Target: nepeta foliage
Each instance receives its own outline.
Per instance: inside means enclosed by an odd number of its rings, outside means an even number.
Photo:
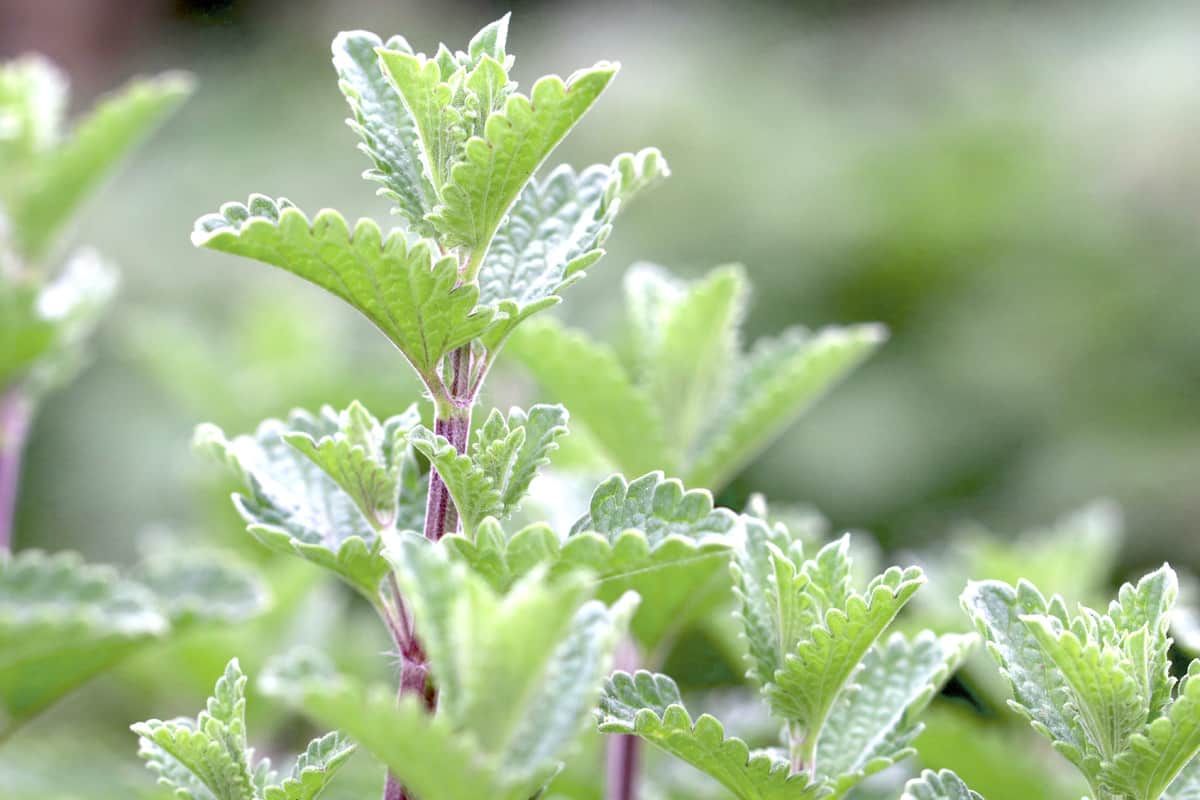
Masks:
[[[52,555],[30,550],[0,560],[0,697],[0,739],[85,681],[149,645],[203,624],[228,624],[254,615],[264,607],[266,599],[257,576],[219,556],[190,553],[187,558],[161,555],[147,559],[131,576],[121,577],[111,567],[85,564],[73,552]]]
[[[603,732],[633,734],[705,771],[741,799],[841,797],[865,777],[914,754],[911,744],[922,727],[914,718],[966,657],[975,637],[923,633],[910,640],[899,633],[884,639],[883,632],[924,580],[918,569],[891,568],[871,580],[861,592],[853,588],[848,536],[828,544],[809,559],[785,528],[748,516],[742,518],[745,537],[735,552],[732,569],[740,605],[739,616],[747,646],[748,673],[774,716],[784,723],[787,746],[751,753],[743,741],[727,737],[720,722],[707,714],[692,718],[671,678],[646,672],[615,674],[607,686],[598,714]]]
[[[1015,587],[998,581],[973,582],[962,596],[963,606],[987,641],[989,651],[1013,687],[1012,707],[1031,721],[1032,727],[1052,741],[1054,748],[1079,769],[1091,786],[1094,797],[1140,800],[1188,796],[1196,790],[1193,771],[1185,771],[1200,749],[1200,660],[1193,661],[1179,681],[1171,673],[1169,625],[1178,590],[1176,575],[1166,564],[1134,584],[1124,584],[1104,614],[1081,604],[1073,615],[1059,595],[1047,599],[1029,581],[1019,581]]]
[[[759,341],[744,353],[741,332],[750,287],[740,266],[724,266],[693,282],[682,281],[655,265],[637,264],[625,277],[627,354],[549,319],[539,319],[520,329],[508,349],[553,397],[562,401],[592,437],[601,459],[629,475],[660,468],[692,485],[720,489],[814,401],[861,362],[887,337],[881,325],[830,327],[814,332],[798,327]]]
[[[38,551],[10,552],[13,503],[26,431],[43,393],[71,378],[83,362],[86,339],[109,302],[116,285],[116,273],[91,249],[69,252],[57,276],[52,269],[63,233],[82,202],[132,149],[177,106],[189,91],[189,80],[176,74],[132,82],[126,89],[107,98],[68,132],[65,122],[67,87],[65,77],[51,64],[35,56],[0,65],[0,654],[0,739],[82,683],[143,647],[201,623],[230,623],[258,612],[266,600],[256,578],[226,559],[196,553],[184,560],[160,555],[149,559],[133,574],[122,577],[108,567],[86,565],[73,553],[50,555]]]
[[[398,655],[398,689],[364,686],[311,651],[280,659],[263,679],[263,689],[326,726],[337,727],[389,768],[386,800],[541,797],[599,704],[602,731],[635,734],[711,774],[742,798],[812,798],[843,795],[862,778],[912,753],[915,717],[962,659],[974,637],[881,636],[923,580],[919,570],[890,570],[855,591],[846,539],[807,559],[786,531],[715,506],[711,493],[682,483],[721,486],[806,405],[883,340],[879,326],[788,332],[743,355],[739,335],[747,289],[742,271],[728,267],[691,286],[650,268],[636,268],[628,280],[632,326],[628,368],[615,353],[549,323],[528,322],[599,258],[617,214],[632,197],[668,172],[652,148],[577,172],[562,166],[537,179],[540,165],[607,87],[617,68],[606,61],[562,79],[541,77],[524,96],[511,79],[506,17],[482,29],[461,52],[442,45],[432,57],[417,53],[405,39],[351,31],[334,40],[334,65],[378,193],[392,201],[402,227],[386,232],[370,219],[349,224],[333,210],[307,215],[288,202],[257,195],[197,221],[193,243],[272,264],[324,288],[356,308],[389,338],[420,377],[434,408],[429,427],[416,406],[382,421],[359,405],[267,421],[252,435],[229,437],[210,425],[197,430],[196,445],[225,463],[243,487],[234,502],[259,542],[330,570],[371,602],[391,634]],[[736,584],[749,648],[751,676],[788,730],[789,748],[753,754],[709,716],[691,721],[670,678],[645,672],[609,676],[618,640],[628,634],[656,663],[686,626],[727,609]],[[194,723],[140,725],[151,762],[179,790],[273,797],[246,750],[239,676],[231,674],[207,713]],[[567,532],[524,519],[519,507],[567,431],[569,408],[624,472],[599,484],[586,511]],[[501,347],[516,335],[517,354],[568,403],[491,413],[471,426],[480,391]],[[926,779],[937,793],[958,785]]]
[[[241,671],[237,660],[233,658],[228,664],[204,710],[195,719],[151,720],[133,725],[132,729],[140,738],[139,754],[159,777],[159,783],[170,789],[178,800],[313,800],[320,795],[332,777],[354,752],[354,746],[339,734],[331,733],[312,741],[284,777],[272,770],[269,759],[257,759],[247,743],[245,687],[247,680]]]

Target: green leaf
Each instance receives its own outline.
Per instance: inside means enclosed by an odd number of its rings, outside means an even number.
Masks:
[[[414,231],[428,236],[433,230],[423,218],[434,205],[435,191],[423,169],[415,122],[396,89],[389,81],[379,63],[378,49],[406,52],[412,51],[404,37],[393,37],[384,43],[377,35],[364,31],[341,32],[333,41],[333,62],[339,78],[339,87],[349,103],[353,117],[346,122],[361,138],[360,149],[372,160],[373,168],[364,173],[364,177],[380,184],[378,193],[396,202],[396,211],[405,216]]]
[[[337,295],[365,315],[398,347],[429,386],[440,385],[437,369],[444,355],[482,334],[492,319],[492,309],[476,308],[478,287],[468,282],[460,286],[457,260],[450,256],[433,258],[438,246],[426,240],[411,240],[396,230],[384,238],[378,226],[368,219],[359,220],[352,232],[338,212],[323,210],[311,221],[289,202],[253,195],[247,205],[229,202],[218,213],[199,218],[191,238],[195,245],[256,259],[289,271]]]
[[[547,580],[542,572],[525,577],[503,596],[493,591],[483,578],[448,557],[442,546],[413,535],[388,534],[387,554],[395,568],[438,685],[438,714],[432,717],[410,696],[397,703],[391,691],[371,692],[312,663],[285,666],[275,671],[266,690],[286,697],[316,718],[344,731],[391,768],[405,786],[423,800],[448,800],[475,797],[527,800],[559,769],[561,759],[593,709],[601,684],[611,665],[612,651],[633,608],[633,597],[609,607],[587,599],[587,585],[579,575]]]
[[[158,604],[174,627],[208,623],[235,623],[257,615],[270,605],[267,590],[258,574],[224,555],[189,550],[186,554],[178,551],[157,553],[145,559],[133,574],[134,578],[153,593]]]
[[[1090,745],[1103,761],[1110,760],[1125,748],[1130,736],[1144,725],[1147,719],[1147,698],[1141,694],[1142,687],[1128,669],[1122,652],[1118,647],[1080,639],[1073,631],[1064,629],[1062,621],[1052,616],[1022,614],[1021,618],[1060,673],[1068,690],[1064,710],[1076,716],[1086,733]]]
[[[39,393],[65,383],[78,371],[85,361],[85,345],[88,337],[110,302],[117,286],[117,273],[92,251],[84,249],[73,253],[62,273],[39,290],[0,275],[0,388],[23,380],[31,391]]]
[[[420,416],[415,404],[383,425],[357,401],[337,414],[337,431],[316,439],[308,432],[298,431],[284,435],[284,440],[320,467],[355,503],[364,516],[377,530],[399,524],[412,526],[413,509],[403,509],[409,513],[401,514],[401,487],[412,483],[420,468],[404,440],[408,433],[420,423]],[[419,498],[403,497],[406,506],[419,505]]]
[[[740,800],[804,800],[821,797],[826,793],[821,786],[811,784],[806,774],[792,774],[789,760],[773,751],[751,752],[745,742],[736,738],[727,738],[720,721],[706,714],[693,721],[683,704],[674,681],[666,676],[639,670],[634,676],[624,672],[615,672],[606,685],[597,714],[600,731],[605,733],[635,735],[715,778]]]
[[[819,624],[785,654],[783,668],[776,672],[772,683],[766,687],[765,695],[774,712],[781,717],[802,724],[811,736],[817,736],[831,708],[870,648],[924,581],[921,571],[915,567],[904,570],[893,566],[872,581],[863,594],[851,593],[843,605],[832,607],[823,614]]]
[[[976,642],[976,636],[947,635],[938,637],[926,630],[911,640],[898,633],[875,645],[863,658],[861,666],[834,704],[818,741],[815,765],[816,774],[836,785],[839,794],[865,778],[915,753],[912,743],[924,726],[916,719],[972,650]]]
[[[0,739],[63,695],[169,630],[169,624],[152,593],[140,584],[119,578],[111,568],[83,564],[77,554],[63,553],[52,556],[36,551],[27,551],[0,560]]]
[[[174,795],[182,800],[315,800],[354,751],[354,746],[339,734],[331,733],[312,741],[296,762],[288,777],[279,784],[267,760],[255,761],[253,751],[247,747],[245,686],[247,681],[236,659],[228,663],[204,709],[196,719],[151,720],[133,725],[132,729],[139,737],[139,754],[159,777],[159,783],[171,789]]]
[[[91,114],[82,121],[71,135],[60,140],[50,129],[58,124],[62,109],[45,108],[45,112],[28,118],[24,126],[27,157],[17,162],[15,173],[0,189],[0,203],[6,210],[18,252],[34,263],[43,259],[55,238],[83,200],[120,161],[174,110],[191,91],[191,80],[179,74],[165,74],[156,78],[135,81],[120,92],[102,100]],[[0,116],[7,105],[0,88]],[[50,105],[61,105],[62,99],[57,97]],[[6,148],[0,145],[0,160],[4,157]],[[14,170],[0,164],[0,169],[10,173]],[[45,81],[34,81],[34,90]]]
[[[301,432],[315,441],[337,436],[341,430],[339,415],[326,407],[318,416],[295,410],[286,421],[269,419],[260,425],[254,434],[227,439],[221,430],[209,424],[198,427],[194,446],[225,464],[244,487],[245,493],[234,495],[234,503],[247,523],[247,530],[263,544],[274,551],[296,555],[330,570],[374,602],[380,581],[390,568],[379,552],[381,544],[376,527],[363,515],[355,501],[320,466],[286,441]],[[423,496],[419,485],[405,484],[396,502],[398,520],[414,521]],[[384,430],[403,427],[412,419],[406,413],[383,424]],[[380,447],[390,447],[385,437]]]
[[[473,251],[477,270],[500,223],[522,190],[548,155],[598,98],[616,72],[617,66],[602,62],[589,69],[576,72],[565,83],[556,76],[543,77],[535,83],[529,97],[515,94],[507,98],[504,109],[487,117],[483,135],[467,140],[462,161],[453,166],[441,194],[443,200],[428,217],[450,244],[465,246]]]
[[[1128,749],[1116,756],[1112,764],[1106,764],[1101,774],[1101,782],[1116,792],[1124,793],[1136,800],[1155,800],[1163,794],[1177,777],[1200,752],[1200,677],[1200,659],[1189,664],[1188,674],[1180,683],[1178,696],[1166,709],[1165,713],[1147,724],[1144,729],[1131,737]]]
[[[1165,564],[1157,570],[1143,577],[1136,586],[1126,583],[1120,588],[1117,599],[1109,605],[1109,614],[1117,629],[1126,634],[1126,658],[1136,672],[1140,692],[1149,702],[1148,712],[1151,717],[1157,716],[1170,699],[1175,680],[1170,673],[1169,649],[1172,642],[1170,635],[1172,612],[1178,597],[1179,583],[1173,570]],[[1133,636],[1140,629],[1144,629],[1144,635]]]
[[[271,664],[260,680],[263,693],[285,700],[325,726],[337,728],[389,767],[408,790],[423,800],[460,800],[464,798],[496,798],[500,800],[528,800],[530,793],[508,786],[499,774],[499,768],[483,754],[470,736],[452,728],[444,716],[429,714],[419,699],[409,694],[397,702],[394,691],[369,691],[350,678],[331,672],[331,667],[315,654],[292,654]]]
[[[140,738],[139,754],[160,777],[160,781],[187,798],[196,782],[206,788],[216,800],[250,800],[257,797],[253,771],[246,744],[245,705],[245,679],[235,658],[227,666],[204,710],[195,720],[181,719],[166,721],[153,719],[130,726]],[[174,783],[182,771],[190,773],[194,779],[181,784]]]
[[[651,473],[628,483],[618,475],[602,483],[593,494],[590,513],[583,516],[564,539],[545,524],[533,524],[508,536],[494,519],[483,522],[472,538],[453,534],[442,539],[448,549],[501,591],[511,586],[517,579],[543,566],[556,576],[583,570],[597,578],[597,597],[611,603],[632,590],[645,600],[631,626],[636,640],[648,651],[657,647],[672,633],[711,612],[728,594],[727,566],[730,548],[739,532],[737,516],[725,509],[714,509],[712,496],[704,490],[686,491],[678,481],[665,479],[661,473]]]
[[[948,770],[934,771],[924,770],[919,777],[908,781],[899,800],[984,800],[981,796],[968,788],[964,782],[954,773]]]
[[[1193,758],[1174,780],[1163,796],[1164,800],[1200,800],[1200,759]]]
[[[642,381],[653,399],[666,426],[665,440],[677,443],[668,463],[683,464],[687,446],[693,442],[726,392],[739,349],[738,330],[743,319],[749,287],[742,267],[732,266],[715,269],[701,280],[688,284],[678,280],[660,268],[649,264],[633,266],[626,276],[625,289],[637,337],[634,346]]]
[[[485,751],[505,755],[505,770],[524,779],[539,774],[553,760],[546,737],[553,728],[560,746],[569,727],[576,733],[596,697],[618,635],[636,603],[629,597],[621,598],[610,611],[597,601],[586,602],[591,590],[581,575],[566,575],[547,582],[541,569],[522,578],[504,595],[497,594],[483,579],[419,537],[392,537],[385,551],[412,610],[439,692],[439,713],[457,727],[470,730]]]
[[[268,786],[263,794],[264,800],[315,800],[327,787],[334,775],[355,751],[355,746],[337,731],[311,741],[304,753],[299,756],[288,777],[279,786]]]
[[[962,596],[963,607],[983,637],[988,651],[1012,686],[1013,696],[1010,705],[1029,720],[1035,729],[1051,740],[1055,748],[1085,773],[1089,771],[1085,764],[1089,745],[1084,732],[1074,715],[1065,713],[1059,699],[1070,692],[1066,679],[1058,667],[1040,645],[1034,633],[1020,618],[1031,615],[1053,617],[1068,625],[1068,615],[1060,598],[1054,597],[1048,602],[1032,584],[1022,581],[1014,588],[997,580],[970,583]]]
[[[616,216],[639,192],[670,174],[666,163],[657,150],[650,147],[637,153],[618,156],[609,167],[595,165],[577,174],[567,165],[556,168],[545,180],[530,180],[497,231],[479,272],[480,303],[496,307],[500,312],[485,338],[490,350],[496,350],[517,325],[541,309],[558,303],[563,289],[585,276],[584,270],[599,260]]]
[[[511,409],[507,417],[494,409],[485,422],[475,430],[467,452],[460,454],[446,438],[421,427],[415,428],[409,436],[413,446],[429,460],[445,483],[463,522],[464,531],[471,537],[486,517],[506,518],[517,510],[538,470],[549,462],[551,453],[558,448],[557,439],[566,433],[567,413],[561,405],[534,405],[528,413],[518,408]]]
[[[619,470],[627,474],[643,474],[664,464],[666,448],[660,416],[648,393],[634,382],[612,349],[550,319],[540,318],[528,322],[516,331],[508,345],[508,352],[519,360],[545,390],[569,409],[575,423],[585,426]]]
[[[722,487],[808,407],[872,353],[887,338],[883,326],[869,324],[847,327],[829,327],[814,333],[796,327],[775,338],[760,340],[742,360],[742,366],[724,403],[713,412],[706,430],[696,440],[689,453],[685,475],[689,484]]]

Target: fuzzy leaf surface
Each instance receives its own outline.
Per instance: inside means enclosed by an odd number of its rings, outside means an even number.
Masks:
[[[234,503],[246,521],[250,533],[269,549],[298,556],[332,571],[372,600],[389,566],[379,553],[381,543],[375,525],[363,514],[355,500],[320,465],[287,442],[302,434],[313,442],[344,435],[338,413],[326,407],[317,415],[295,410],[286,421],[266,420],[253,434],[227,438],[216,426],[204,425],[196,430],[195,447],[223,462],[244,487],[244,494],[234,495]],[[407,480],[397,485],[396,520],[417,523],[423,512],[423,493],[420,485]],[[385,435],[378,453],[386,464],[407,463],[408,456],[398,453]],[[412,421],[408,413],[382,423],[383,430],[399,430]]]
[[[165,635],[171,626],[152,593],[140,584],[118,577],[111,568],[85,564],[74,553],[47,555],[38,551],[25,551],[0,561],[0,739],[68,692],[146,644]]]
[[[742,740],[726,736],[719,720],[706,714],[693,720],[682,703],[677,686],[668,676],[643,671],[632,674],[616,671],[608,681],[597,712],[599,728],[604,733],[634,735],[710,775],[741,800],[814,800],[828,793],[822,787],[811,784],[805,774],[792,775],[788,759],[771,751],[752,752]]]
[[[954,773],[948,770],[935,771],[925,770],[920,776],[911,780],[906,784],[900,800],[984,800],[981,796],[972,790]]]
[[[923,727],[917,718],[966,658],[976,643],[976,637],[949,634],[939,637],[925,630],[911,640],[898,633],[876,644],[866,655],[851,682],[835,701],[817,744],[815,767],[818,775],[835,784],[841,793],[864,778],[915,753],[912,743]]]
[[[379,63],[378,48],[411,53],[411,48],[403,37],[396,36],[384,42],[375,34],[364,31],[341,32],[332,42],[333,63],[339,79],[339,86],[350,107],[353,116],[346,122],[361,139],[359,147],[371,160],[373,168],[364,173],[364,177],[379,184],[379,193],[395,202],[397,212],[403,215],[416,232],[426,235],[432,232],[423,217],[433,207],[435,191],[423,169],[415,122],[396,89],[388,79]]]
[[[491,321],[493,310],[477,307],[478,287],[472,284],[458,285],[458,265],[453,257],[434,258],[436,246],[426,240],[411,239],[397,230],[384,237],[376,223],[362,219],[351,229],[339,213],[326,209],[311,220],[286,200],[253,195],[247,204],[231,203],[198,220],[191,239],[195,245],[254,259],[285,269],[343,299],[374,323],[399,349],[428,384],[437,383],[436,369],[445,354],[479,336]]]
[[[486,250],[503,218],[543,161],[598,98],[616,72],[616,65],[601,63],[573,74],[565,83],[557,76],[546,76],[535,83],[528,98],[517,93],[508,97],[502,110],[487,116],[482,136],[475,136],[466,142],[462,160],[451,168],[441,194],[441,202],[428,218],[450,244],[466,246],[474,251]]]
[[[311,741],[304,753],[300,754],[288,776],[278,785],[266,787],[262,800],[315,800],[327,787],[336,773],[355,751],[355,745],[338,732],[333,732]]]
[[[502,343],[516,326],[537,311],[559,302],[561,292],[604,255],[602,248],[620,211],[639,193],[670,174],[666,162],[658,151],[650,147],[635,154],[621,154],[608,167],[597,165],[578,173],[565,165],[556,168],[543,180],[533,179],[526,186],[497,231],[479,272],[480,303],[498,308],[502,312],[485,338],[492,350]]]

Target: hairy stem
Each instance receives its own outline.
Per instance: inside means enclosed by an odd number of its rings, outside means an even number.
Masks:
[[[471,354],[468,346],[456,350],[449,356],[450,380],[448,384],[449,397],[435,405],[435,433],[445,437],[459,453],[465,452],[470,432],[471,412],[475,396],[471,383]],[[431,712],[436,708],[437,694],[430,680],[427,662],[398,589],[392,580],[393,602],[397,616],[393,631],[400,634],[396,636],[401,658],[399,696],[420,695]],[[434,467],[430,474],[424,531],[425,538],[435,541],[458,528],[459,516],[445,484]],[[404,788],[395,776],[389,771],[382,800],[415,800]]]
[[[470,431],[471,411],[474,399],[470,383],[470,350],[465,347],[454,351],[450,356],[451,377],[448,402],[437,406],[434,433],[446,437],[459,453],[465,452]],[[444,482],[435,467],[431,472],[427,501],[424,534],[427,538],[436,541],[446,534],[457,529],[458,514]]]
[[[32,415],[32,402],[19,388],[15,387],[6,391],[0,398],[0,554],[11,552],[12,538],[22,454]]]
[[[815,775],[816,743],[817,739],[815,732],[807,730],[798,724],[792,724],[787,727],[790,742],[791,774],[807,773],[811,775]]]
[[[640,760],[640,741],[637,736],[622,734],[608,737],[606,747],[606,800],[634,800],[637,796],[637,789]],[[625,637],[618,646],[614,656],[614,669],[632,674],[639,668],[639,655],[636,645],[630,637]]]

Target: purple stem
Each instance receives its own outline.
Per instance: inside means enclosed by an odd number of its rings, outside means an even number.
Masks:
[[[640,741],[637,736],[621,734],[607,737],[606,800],[634,800],[637,796],[637,789],[640,755]],[[616,670],[635,673],[639,666],[639,656],[636,645],[631,638],[627,637],[618,645],[614,658],[614,666]]]
[[[11,552],[14,518],[15,514],[22,453],[32,417],[32,404],[24,393],[16,386],[6,391],[0,398],[0,553]]]
[[[450,355],[452,377],[449,388],[452,411],[446,418],[439,414],[435,420],[435,433],[446,438],[460,454],[465,452],[470,432],[471,412],[474,400],[470,385],[470,353],[468,348],[460,348]],[[397,637],[401,658],[399,696],[422,695],[430,712],[436,710],[437,694],[430,681],[426,657],[416,636],[399,592],[396,588],[394,600],[400,619],[397,624],[402,635]],[[458,528],[459,516],[445,484],[435,467],[430,474],[424,531],[425,538],[435,541]],[[389,770],[382,800],[415,800]]]

